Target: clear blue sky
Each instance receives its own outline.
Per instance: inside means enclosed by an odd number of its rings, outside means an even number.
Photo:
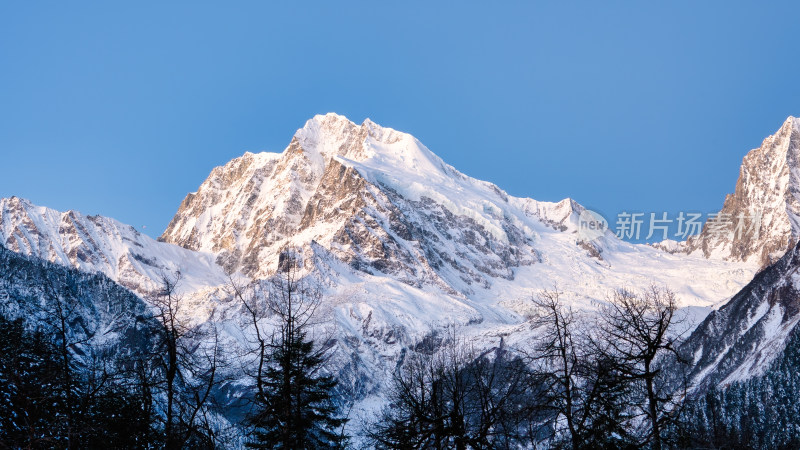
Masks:
[[[796,2],[661,2],[656,6],[632,2],[471,3],[375,2],[303,2],[303,8],[265,2],[95,2],[2,2],[0,11],[0,196],[17,195],[50,207],[111,216],[157,236],[165,228],[186,193],[195,190],[213,168],[247,151],[282,151],[295,130],[314,114],[335,111],[360,123],[366,116],[381,124],[410,132],[461,172],[493,182],[514,195],[554,201],[568,196],[611,217],[619,211],[716,211],[734,187],[742,156],[780,126],[788,115],[800,115],[800,4]]]

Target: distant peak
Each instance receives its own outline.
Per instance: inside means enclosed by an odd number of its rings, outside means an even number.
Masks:
[[[349,120],[346,116],[331,112],[324,114],[316,114],[313,118],[309,119],[301,130],[316,126],[329,127],[341,126],[353,127],[357,126],[353,121]]]
[[[778,131],[766,138],[762,144],[762,146],[770,149],[785,151],[788,157],[797,153],[798,147],[798,135],[800,132],[800,119],[790,115],[784,122]],[[775,145],[782,142],[785,144],[776,146]]]
[[[345,116],[334,113],[328,113],[323,115],[316,115],[307,121],[294,135],[299,138],[317,136],[322,133],[328,134],[332,132],[336,133],[349,128],[354,128],[358,126]]]
[[[328,113],[324,115],[317,115],[307,121],[303,127],[297,130],[294,137],[306,155],[317,155],[325,158],[339,156],[354,160],[362,161],[378,153],[390,151],[383,145],[371,146],[366,142],[370,141],[387,145],[391,145],[403,140],[415,141],[411,135],[378,124],[367,118],[359,125],[350,120],[345,116],[334,113]]]
[[[391,134],[397,131],[391,128],[382,126],[376,123],[370,119],[366,118],[361,125],[361,128],[367,130],[372,137],[377,137],[387,133]]]
[[[331,112],[324,114],[319,114],[308,120],[302,128],[298,130],[298,134],[308,134],[308,132],[315,132],[322,131],[328,133],[333,132],[338,133],[344,130],[362,128],[369,130],[391,130],[390,128],[384,127],[369,118],[365,118],[360,125],[343,115]]]
[[[781,129],[782,129],[790,127],[796,127],[800,124],[800,120],[796,117],[791,115],[786,118],[781,127]]]
[[[8,204],[15,205],[23,205],[31,207],[34,206],[30,200],[23,198],[15,196],[10,196],[12,197],[0,198],[0,202],[7,202]]]

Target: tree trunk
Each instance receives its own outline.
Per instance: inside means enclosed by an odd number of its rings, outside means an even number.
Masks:
[[[650,361],[645,362],[645,379],[649,405],[649,409],[652,428],[653,440],[653,450],[661,450],[662,446],[658,418],[658,410],[657,399],[654,391],[653,380],[654,375],[650,370]]]

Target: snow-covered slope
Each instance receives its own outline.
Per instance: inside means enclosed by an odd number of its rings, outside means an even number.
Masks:
[[[0,199],[0,244],[13,251],[90,272],[102,272],[120,284],[141,295],[145,295],[154,288],[162,272],[173,276],[180,270],[183,280],[180,287],[187,292],[199,292],[225,282],[226,276],[223,270],[215,264],[213,255],[189,251],[178,246],[158,242],[129,226],[110,218],[99,216],[85,216],[75,211],[60,212],[44,207],[36,206],[23,199],[12,197]]]
[[[231,271],[239,270],[256,278],[267,276],[275,270],[280,252],[287,248],[310,248],[311,244],[360,274],[399,281],[421,290],[437,288],[460,300],[512,304],[539,288],[552,287],[556,282],[580,299],[601,298],[618,286],[639,287],[653,282],[669,284],[689,304],[709,305],[729,297],[753,276],[751,265],[707,260],[701,256],[672,255],[649,247],[624,243],[609,234],[590,242],[578,233],[578,216],[584,209],[570,198],[554,204],[509,196],[495,185],[466,176],[444,162],[412,136],[365,120],[360,126],[335,113],[312,118],[297,132],[283,153],[247,154],[215,169],[197,191],[187,196],[161,239],[191,249],[218,254],[218,262]]]
[[[83,366],[93,353],[90,348],[98,352],[104,347],[111,347],[119,356],[147,350],[149,329],[157,323],[148,315],[146,303],[128,290],[120,286],[101,274],[87,273],[57,264],[50,263],[28,255],[23,256],[0,246],[0,313],[7,319],[23,318],[32,329],[40,326],[50,330],[58,329],[59,319],[57,306],[61,301],[69,324],[69,341],[77,343],[70,348]],[[53,292],[62,293],[58,300],[52,296]]]
[[[775,135],[766,138],[760,147],[749,152],[744,158],[734,193],[726,197],[723,207],[714,220],[707,223],[700,235],[688,240],[686,250],[691,253],[713,258],[741,261],[751,261],[765,267],[780,258],[787,250],[793,247],[800,235],[800,118],[789,117]]]
[[[694,387],[701,390],[719,385],[725,386],[735,381],[745,380],[762,374],[776,357],[783,352],[788,339],[796,329],[800,316],[800,246],[796,246],[775,263],[761,272],[727,303],[709,315],[682,345],[680,350],[691,363],[690,378]]]

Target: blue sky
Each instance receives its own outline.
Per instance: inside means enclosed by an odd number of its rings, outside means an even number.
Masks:
[[[494,182],[513,195],[556,201],[569,196],[609,217],[621,211],[716,211],[735,184],[742,156],[780,126],[787,116],[800,114],[799,3],[711,2],[662,2],[648,5],[617,2],[474,2],[351,2],[302,2],[303,8],[287,4],[200,2],[96,2],[2,2],[0,10],[0,196],[18,195],[41,205],[110,216],[157,236],[166,226],[186,193],[195,190],[213,168],[247,151],[282,151],[296,129],[315,113],[338,112],[359,123],[365,118],[415,135],[432,150],[467,175]]]

